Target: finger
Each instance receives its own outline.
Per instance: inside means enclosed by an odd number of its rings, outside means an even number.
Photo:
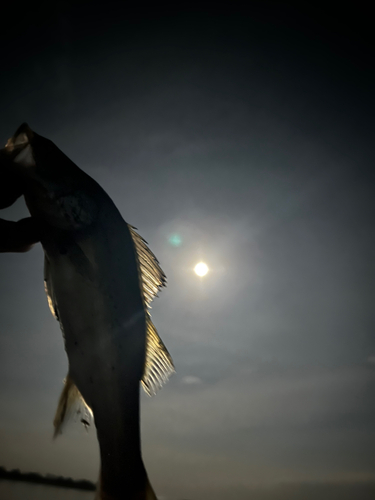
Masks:
[[[16,222],[0,219],[0,252],[25,252],[31,249],[34,244],[41,240],[41,228],[39,222],[31,217]]]
[[[12,205],[22,194],[22,187],[20,182],[17,178],[11,167],[8,162],[1,158],[0,179],[0,209],[4,209]]]

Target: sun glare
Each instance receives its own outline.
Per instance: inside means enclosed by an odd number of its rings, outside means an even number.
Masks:
[[[201,262],[195,266],[194,270],[197,275],[202,277],[206,275],[208,271],[209,270],[207,265],[205,263]]]

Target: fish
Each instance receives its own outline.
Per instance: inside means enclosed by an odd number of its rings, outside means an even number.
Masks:
[[[25,123],[20,126],[1,151],[11,163],[20,185],[30,214],[43,227],[41,242],[44,252],[44,284],[50,310],[59,323],[62,332],[69,367],[54,419],[55,436],[59,434],[72,411],[78,411],[85,426],[94,418],[100,452],[100,471],[95,500],[157,500],[142,459],[140,437],[140,383],[147,394],[154,395],[175,370],[172,358],[160,337],[151,319],[150,304],[166,284],[166,277],[157,259],[135,227],[126,222],[110,197],[98,183],[74,163],[50,140],[37,134]]]

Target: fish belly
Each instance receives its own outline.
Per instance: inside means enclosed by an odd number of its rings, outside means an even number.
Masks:
[[[139,393],[145,358],[146,313],[140,290],[138,271],[131,240],[129,240],[130,248],[119,238],[116,249],[106,246],[106,240],[100,232],[100,239],[92,235],[82,240],[76,240],[72,243],[66,242],[65,254],[45,246],[50,270],[49,275],[57,315],[63,332],[69,363],[69,375],[92,410],[97,431],[101,457],[101,482],[103,491],[112,499],[129,498],[148,498],[142,494],[148,483],[141,456],[140,437]],[[77,244],[88,262],[77,259]]]

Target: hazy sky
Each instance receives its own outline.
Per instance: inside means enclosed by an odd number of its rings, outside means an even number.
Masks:
[[[373,499],[375,487],[375,442],[374,187],[374,53],[371,45],[369,13],[304,11],[254,4],[248,13],[229,11],[182,12],[121,9],[122,3],[50,2],[49,11],[33,6],[31,11],[10,11],[3,16],[0,141],[4,142],[24,120],[37,132],[53,141],[76,163],[100,183],[116,203],[126,221],[136,226],[160,261],[168,277],[168,287],[154,303],[152,313],[157,329],[173,356],[177,372],[154,399],[142,395],[142,433],[144,460],[156,492],[168,498],[188,498],[192,500],[261,499],[324,498]],[[61,333],[47,306],[43,285],[43,251],[38,244],[29,254],[0,254],[0,466],[97,480],[98,454],[94,429],[88,433],[77,423],[52,443],[52,420],[67,366]],[[0,215],[15,220],[28,214],[22,200]],[[203,280],[194,275],[193,266],[202,259],[211,268]],[[168,238],[176,234],[182,239],[179,248],[171,245]]]

